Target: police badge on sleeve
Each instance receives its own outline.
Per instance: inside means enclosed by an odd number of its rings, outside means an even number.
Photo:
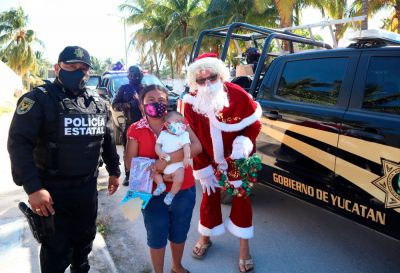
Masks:
[[[16,113],[20,115],[27,113],[32,107],[34,105],[35,101],[29,98],[26,97],[25,96],[19,104],[16,110]]]

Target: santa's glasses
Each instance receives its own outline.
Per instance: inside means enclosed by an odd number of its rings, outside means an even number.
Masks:
[[[212,82],[216,80],[217,80],[218,76],[218,74],[213,74],[205,78],[200,78],[195,80],[197,84],[202,85],[204,85],[206,82],[208,80]]]

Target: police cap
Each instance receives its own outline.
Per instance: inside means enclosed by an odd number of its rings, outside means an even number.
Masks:
[[[68,64],[75,63],[84,63],[91,67],[92,67],[91,63],[91,59],[89,54],[88,51],[81,47],[77,46],[68,46],[64,48],[64,49],[60,54],[58,59],[58,63],[63,62]]]

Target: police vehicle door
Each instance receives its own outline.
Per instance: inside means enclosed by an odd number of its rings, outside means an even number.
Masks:
[[[394,48],[367,49],[363,51],[360,61],[348,111],[344,117],[343,132],[339,138],[335,188],[340,191],[342,211],[362,223],[400,239],[400,104],[400,47]]]
[[[262,130],[257,140],[257,152],[261,154],[264,166],[263,173],[259,176],[265,183],[301,198],[324,206],[329,205],[329,192],[334,174],[336,151],[341,121],[348,103],[354,73],[359,56],[358,52],[350,51],[332,52],[322,51],[318,53],[314,52],[310,55],[306,54],[290,55],[275,59],[269,68],[260,89],[257,100],[263,107]]]

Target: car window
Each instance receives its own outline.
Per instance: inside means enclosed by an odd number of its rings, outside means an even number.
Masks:
[[[99,82],[100,78],[96,76],[90,76],[87,83],[85,84],[88,86],[97,86]]]
[[[314,59],[290,61],[286,64],[280,80],[277,95],[286,99],[302,102],[325,105],[335,105],[338,99],[339,93],[348,63],[348,58],[329,58],[327,59]]]
[[[113,77],[110,84],[110,91],[111,89],[114,93],[117,92],[122,85],[130,83],[129,82],[129,78],[128,80],[127,76],[122,76],[120,77]]]
[[[141,84],[144,85],[149,85],[153,84],[157,85],[164,86],[164,85],[157,77],[153,75],[147,74],[146,76],[145,74],[141,81]]]
[[[364,90],[364,95],[362,108],[374,111],[390,113],[396,114],[400,114],[400,65],[399,67],[400,57],[391,56],[389,57],[373,57],[370,59]]]

